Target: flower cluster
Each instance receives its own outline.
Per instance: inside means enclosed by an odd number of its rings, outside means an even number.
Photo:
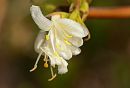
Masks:
[[[48,62],[50,62],[50,66],[52,75],[52,78],[48,80],[50,81],[53,80],[56,76],[56,74],[54,74],[52,69],[55,68],[56,64],[58,67],[58,74],[63,74],[67,72],[68,72],[67,66],[68,66],[67,60],[71,59],[73,55],[77,55],[80,54],[81,51],[79,47],[83,45],[83,39],[81,38],[88,36],[89,34],[89,32],[86,26],[82,25],[79,23],[73,20],[66,18],[62,18],[61,15],[56,14],[52,16],[51,15],[51,20],[50,20],[43,15],[41,10],[39,6],[32,5],[30,9],[31,13],[31,15],[34,21],[41,30],[40,31],[35,42],[35,47],[34,47],[36,52],[40,54],[39,55],[33,69],[29,70],[32,71],[33,71],[37,68],[37,64],[42,54],[44,56],[44,60],[45,62],[44,67],[48,67]]]

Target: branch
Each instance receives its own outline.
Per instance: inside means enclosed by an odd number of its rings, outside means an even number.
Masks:
[[[79,9],[80,7],[80,2],[82,1],[79,0],[77,0],[75,1],[76,9]]]
[[[88,18],[93,18],[93,19],[97,18],[101,19],[102,18],[106,18],[104,19],[108,18],[106,19],[113,18],[123,18],[121,19],[126,18],[130,18],[130,6],[125,6],[127,7],[112,7],[114,8],[109,7],[111,8],[105,7],[106,8],[102,7],[91,7],[89,13]]]

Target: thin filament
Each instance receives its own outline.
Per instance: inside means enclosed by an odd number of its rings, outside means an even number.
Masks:
[[[48,68],[48,62],[47,64],[48,60],[48,57],[45,53],[43,61],[44,60],[45,61],[44,66],[46,68]]]
[[[37,67],[38,61],[39,61],[41,56],[43,52],[41,51],[38,56],[33,68],[29,71],[31,72],[34,71]]]
[[[55,80],[56,74],[54,74],[52,66],[50,66],[51,73],[52,77],[49,79],[48,80],[48,81],[52,81],[54,78]]]
[[[50,66],[51,73],[52,77],[49,79],[47,80],[50,81],[51,81],[58,75],[54,74],[52,66]],[[44,51],[41,47],[40,49],[44,52]],[[49,58],[47,57],[49,56],[46,57],[45,55],[45,59]]]
[[[43,61],[44,60],[46,63],[48,61],[48,57],[45,53]]]

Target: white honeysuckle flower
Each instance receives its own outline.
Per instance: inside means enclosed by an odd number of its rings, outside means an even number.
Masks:
[[[79,47],[83,45],[83,40],[82,38],[87,36],[89,33],[88,29],[84,26],[83,26],[75,21],[74,21],[70,19],[65,18],[61,18],[60,15],[55,15],[51,17],[51,20],[47,19],[42,13],[39,6],[36,6],[32,5],[30,9],[31,13],[31,15],[34,21],[41,30],[40,31],[37,38],[36,37],[35,45],[34,47],[36,52],[40,54],[39,55],[35,64],[34,68],[31,70],[29,71],[32,71],[36,69],[39,58],[40,60],[41,55],[43,55],[45,56],[44,61],[46,62],[45,67],[48,67],[47,62],[47,61],[51,61],[50,62],[51,67],[55,67],[56,64],[58,67],[58,72],[59,74],[63,74],[67,72],[68,72],[67,65],[68,67],[68,64],[66,60],[68,60],[72,58],[72,55],[76,55],[80,54],[81,51]],[[52,76],[52,78],[50,79],[51,81],[54,77],[54,75],[51,68]]]

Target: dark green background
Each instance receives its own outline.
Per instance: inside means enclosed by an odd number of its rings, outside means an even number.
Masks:
[[[7,0],[7,9],[1,30],[0,35],[0,88],[130,88],[130,19],[89,19],[85,22],[91,34],[91,39],[85,43],[81,48],[82,52],[79,56],[74,56],[69,62],[69,67],[68,65],[69,72],[63,75],[58,75],[56,79],[51,82],[46,81],[50,76],[50,70],[43,68],[43,62],[41,58],[37,68],[34,72],[30,73],[29,71],[33,66],[38,54],[34,51],[33,46],[36,37],[39,30],[35,23],[33,21],[30,15],[29,8],[31,6],[31,2],[28,0]],[[66,0],[33,0],[35,4],[37,4],[41,6],[44,13],[46,14],[50,12],[57,6],[62,6],[67,5]],[[93,0],[90,6],[100,6],[104,7],[123,6],[130,6],[130,0]]]

